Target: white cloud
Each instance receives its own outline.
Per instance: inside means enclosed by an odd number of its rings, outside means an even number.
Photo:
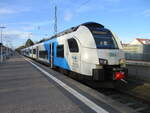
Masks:
[[[12,46],[16,48],[17,47],[20,45],[22,45],[22,43],[26,41],[28,39],[27,35],[28,37],[28,33],[27,32],[23,32],[18,30],[9,30],[11,29],[8,30],[3,32],[3,41],[4,45],[7,45],[11,47]]]
[[[146,16],[150,16],[150,9],[146,9],[148,10],[143,11],[143,14]]]
[[[16,13],[16,11],[11,9],[4,8],[0,8],[0,14],[11,14]]]
[[[30,33],[26,32],[25,32],[17,30],[8,30],[4,32],[4,37],[9,38],[12,40],[15,40],[16,38],[23,39],[27,39],[28,38],[28,34]]]
[[[53,20],[48,20],[50,21],[46,20],[42,20],[44,21],[36,22],[14,22],[8,23],[5,25],[3,26],[10,26],[8,28],[12,29],[10,28],[14,29],[14,27],[12,27],[17,25],[18,26],[17,29],[20,29],[22,31],[29,31],[36,30],[40,30],[46,27],[46,26],[50,26],[54,23]]]
[[[17,13],[26,12],[30,11],[30,8],[24,7],[25,8],[21,7],[23,8],[0,8],[0,14],[13,14]]]
[[[24,32],[20,30],[10,29],[8,30],[3,32],[3,41],[4,45],[11,45],[8,43],[11,43],[15,48],[21,45],[26,42],[28,38],[29,38],[34,41],[37,41],[41,39],[41,37],[39,37],[39,36],[35,34],[31,34],[30,32]]]
[[[74,13],[68,10],[64,13],[64,20],[66,21],[70,21],[73,17],[74,14],[72,14]]]
[[[37,39],[39,37],[37,36],[36,35],[31,33],[32,32],[25,32],[17,30],[8,30],[4,32],[3,33],[3,40],[5,40],[5,39],[13,42],[14,41],[15,42],[19,40],[19,41],[23,42],[27,40],[29,38],[33,40]]]

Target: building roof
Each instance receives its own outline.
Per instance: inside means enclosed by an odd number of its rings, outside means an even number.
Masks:
[[[129,45],[129,43],[122,43],[123,48],[124,47]]]
[[[150,45],[150,39],[145,39],[137,38],[135,39],[141,43],[141,44]]]

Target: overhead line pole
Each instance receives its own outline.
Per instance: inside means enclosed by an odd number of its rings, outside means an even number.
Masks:
[[[54,10],[55,8],[54,15],[54,35],[57,35],[57,6],[55,4]],[[53,46],[54,46],[52,42],[50,46],[51,46],[51,59],[50,60],[51,64],[51,68],[53,68],[53,56],[54,58],[53,53]]]
[[[57,6],[55,6],[55,11],[54,22],[55,20],[54,25],[54,33],[56,36],[57,32]]]

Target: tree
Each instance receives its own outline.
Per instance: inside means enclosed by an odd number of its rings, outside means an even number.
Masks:
[[[34,42],[30,39],[29,38],[26,42],[25,47],[28,47],[34,45]]]
[[[21,53],[21,49],[25,48],[24,44],[23,46],[20,46],[14,50],[17,51],[19,53]]]
[[[26,45],[23,45],[15,49],[18,53],[21,53],[21,49],[34,45],[34,42],[30,39],[28,39],[25,44]]]

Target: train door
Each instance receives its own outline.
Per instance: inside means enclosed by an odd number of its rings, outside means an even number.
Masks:
[[[54,43],[51,43],[50,46],[50,62],[49,60],[51,67],[52,69],[53,67],[54,62],[53,64],[54,61]]]
[[[36,48],[36,59],[38,59],[39,55],[38,46]]]
[[[30,57],[33,58],[33,47],[29,48],[31,49],[31,53]]]
[[[79,44],[78,40],[75,39],[75,38],[71,38],[67,40],[68,46],[67,52],[67,56],[69,64],[70,67],[72,71],[76,72],[80,72],[80,63],[81,57],[80,59],[81,54],[80,56]]]

